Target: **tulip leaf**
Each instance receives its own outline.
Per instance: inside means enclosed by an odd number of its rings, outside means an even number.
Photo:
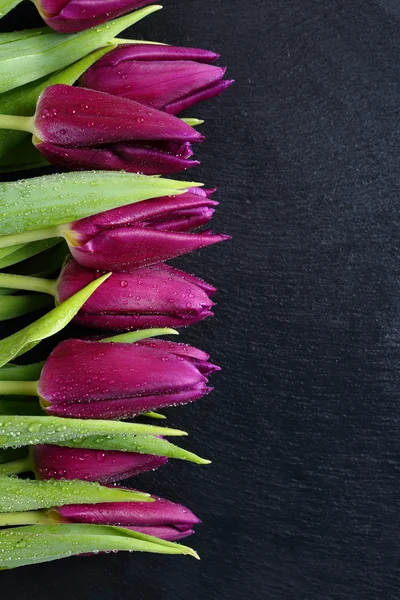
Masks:
[[[20,244],[0,249],[0,270],[32,257],[60,243],[60,239],[49,239],[47,240],[41,240],[24,244]]]
[[[0,247],[4,247],[22,242],[35,241],[44,237],[43,229],[72,222],[100,212],[152,198],[183,193],[190,187],[196,187],[200,184],[122,172],[104,171],[82,171],[44,176],[12,182],[0,183]],[[27,235],[10,238],[12,234],[22,234],[39,229],[43,233],[42,237],[27,239]],[[46,237],[57,237],[54,233]],[[1,237],[8,235],[6,240]]]
[[[20,3],[23,0],[0,0],[0,18],[4,16]]]
[[[67,66],[82,58],[91,52],[103,46],[124,29],[132,25],[162,7],[153,5],[82,32],[73,34],[59,34],[46,27],[32,32],[21,32],[10,34],[0,34],[1,53],[0,68],[0,93],[21,86]]]
[[[195,454],[177,446],[161,438],[150,435],[142,435],[134,437],[129,437],[121,435],[110,435],[106,437],[91,436],[79,439],[68,440],[58,444],[61,446],[107,451],[116,451],[135,452],[143,454],[149,454],[187,461],[199,464],[210,464],[210,461],[202,458]]]
[[[65,261],[65,260],[69,253],[68,244],[63,240],[57,240],[60,242],[49,250],[40,253],[40,254],[30,258],[13,267],[13,274],[44,278],[58,274]]]
[[[0,415],[40,416],[44,414],[39,402],[33,397],[20,396],[4,397],[0,397]]]
[[[182,431],[158,426],[116,421],[98,420],[86,420],[44,416],[6,416],[0,417],[0,448],[17,447],[38,444],[59,444],[66,440],[94,436],[106,436],[111,435],[132,436],[151,435],[156,436],[160,435],[175,436],[187,435]]]
[[[53,335],[65,327],[72,319],[91,295],[110,275],[110,273],[97,279],[56,307],[38,320],[19,331],[0,341],[0,366],[3,366],[14,358],[23,354],[34,347],[44,339]]]
[[[198,556],[191,548],[118,527],[98,525],[62,524],[60,525],[42,525],[3,529],[0,533],[0,569],[9,569],[27,565],[47,562],[80,554],[119,551],[135,551],[165,554],[176,554]]]
[[[149,494],[112,487],[103,486],[96,482],[91,482],[76,480],[69,481],[65,480],[54,480],[40,481],[10,477],[0,476],[0,513],[8,513],[41,509],[73,504],[94,504],[106,502],[151,502],[152,500]]]
[[[43,360],[42,362],[35,363],[27,365],[17,365],[10,363],[5,366],[0,367],[0,381],[35,381],[39,379],[42,369],[45,364]]]
[[[142,340],[164,335],[179,335],[179,332],[173,329],[169,328],[154,328],[142,330],[129,332],[122,334],[120,334],[100,340],[98,341],[109,343],[107,342],[120,343],[133,343]]]
[[[29,313],[37,311],[44,308],[50,308],[54,303],[53,299],[47,295],[31,295],[9,296],[0,296],[0,321],[7,320],[19,317]]]

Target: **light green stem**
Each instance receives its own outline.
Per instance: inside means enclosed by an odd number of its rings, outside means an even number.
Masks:
[[[0,288],[6,288],[38,292],[51,295],[56,297],[56,292],[57,280],[50,280],[42,278],[33,277],[4,273],[0,273]]]
[[[34,121],[34,117],[28,117],[13,115],[8,115],[0,114],[0,129],[16,130],[31,133],[34,135],[37,133],[35,128]]]
[[[0,236],[0,249],[19,244],[24,244],[41,240],[59,237],[64,237],[64,226],[56,226],[48,227],[41,229],[36,229],[14,234]]]
[[[8,463],[0,464],[0,476],[18,475],[19,474],[33,471],[32,461],[29,455],[24,458],[9,462]]]
[[[19,395],[23,396],[25,395],[34,396],[38,395],[37,391],[38,381],[0,381],[0,395]]]
[[[39,525],[52,523],[56,522],[46,511],[42,511],[38,510],[38,511],[15,512],[13,513],[4,513],[0,514],[0,527],[8,526],[25,525]]]

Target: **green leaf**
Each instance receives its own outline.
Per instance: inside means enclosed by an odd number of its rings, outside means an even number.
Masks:
[[[4,16],[9,12],[23,0],[0,0],[0,18]]]
[[[36,398],[23,396],[16,396],[8,397],[2,396],[0,399],[0,415],[40,416],[44,414],[39,402],[38,402]]]
[[[27,365],[17,365],[10,363],[5,366],[0,367],[0,381],[7,381],[11,380],[16,381],[37,381],[40,377],[41,371],[46,361],[39,362]]]
[[[202,458],[197,455],[156,436],[148,435],[142,435],[134,437],[128,437],[124,435],[108,435],[107,437],[91,436],[59,442],[59,446],[107,451],[116,451],[135,452],[145,454],[149,454],[187,461],[199,464],[210,464],[210,461]]]
[[[116,421],[71,419],[47,416],[1,416],[0,421],[0,448],[17,447],[38,444],[59,444],[66,440],[95,436],[119,435],[124,436],[132,436],[151,435],[176,436],[187,435],[183,431],[157,426]]]
[[[61,524],[63,525],[45,525],[10,528],[0,531],[0,569],[9,569],[27,565],[47,562],[79,554],[119,551],[135,551],[165,554],[172,554],[191,555],[198,558],[197,554],[189,547],[162,540],[133,531],[117,527],[97,525]]]
[[[65,327],[72,319],[91,295],[110,275],[110,273],[97,279],[59,305],[44,316],[21,330],[0,341],[0,366],[3,366],[14,358],[23,354],[38,344],[44,339],[53,335]]]
[[[155,11],[160,9],[160,6],[149,6],[132,13],[91,29],[75,34],[59,34],[46,27],[41,30],[36,30],[31,33],[5,34],[0,35],[1,52],[0,69],[0,92],[4,92],[40,78],[71,64],[95,50],[103,46],[124,29],[130,26]]]
[[[183,182],[151,176],[147,176],[123,172],[83,171],[45,176],[13,182],[0,183],[0,236],[27,232],[68,223],[106,210],[156,197],[174,195],[185,192],[188,188],[200,185],[193,182]],[[26,239],[6,240],[8,245],[37,240],[41,238]],[[6,242],[0,238],[0,245],[4,247]]]
[[[99,340],[101,342],[128,343],[133,343],[142,340],[165,335],[179,335],[179,332],[173,329],[169,328],[154,328],[142,330],[129,332],[122,334],[117,335]]]
[[[37,311],[44,308],[50,308],[54,303],[53,299],[47,295],[34,295],[9,296],[0,296],[0,321],[7,320],[19,317],[29,313]]]
[[[51,248],[60,243],[61,239],[49,239],[45,240],[41,240],[24,244],[20,244],[0,249],[0,270],[10,266],[27,259]]]
[[[61,480],[38,481],[13,477],[0,476],[0,513],[6,513],[35,510],[73,504],[91,504],[115,502],[152,502],[149,494],[112,487],[101,486],[99,483],[76,480],[69,481]]]

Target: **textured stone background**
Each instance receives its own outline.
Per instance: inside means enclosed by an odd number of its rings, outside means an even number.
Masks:
[[[396,0],[165,0],[166,9],[132,29],[129,36],[219,50],[237,83],[223,98],[190,111],[207,119],[203,129],[209,140],[198,152],[203,162],[190,176],[219,187],[220,209],[214,227],[234,235],[234,240],[179,261],[180,265],[216,283],[220,288],[216,318],[184,333],[183,339],[210,351],[214,360],[223,366],[223,373],[215,378],[216,392],[196,406],[168,411],[170,422],[191,432],[186,445],[215,461],[207,468],[176,462],[134,484],[189,504],[205,521],[191,541],[203,557],[200,563],[184,558],[125,555],[78,558],[0,575],[2,599],[40,600],[43,596],[84,600],[246,600],[395,600],[399,599],[400,499],[400,302],[399,178],[400,168],[400,9]],[[34,7],[22,6],[3,22],[5,27],[33,25]]]

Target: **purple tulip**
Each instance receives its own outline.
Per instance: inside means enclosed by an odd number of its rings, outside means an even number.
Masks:
[[[105,419],[128,418],[153,409],[192,402],[199,399],[213,389],[207,386],[208,376],[220,368],[208,361],[209,355],[199,350],[183,344],[158,340],[142,341],[131,344],[71,339],[58,344],[45,363],[37,386],[37,392],[41,399],[41,404],[48,414],[63,417]]]
[[[34,471],[37,478],[42,480],[53,479],[77,479],[89,481],[98,481],[102,483],[113,483],[157,468],[168,462],[168,458],[160,456],[142,454],[130,452],[112,451],[101,451],[77,448],[60,447],[52,445],[35,445],[30,448],[33,472]]]
[[[187,326],[213,315],[210,309],[214,304],[209,297],[216,289],[200,279],[165,264],[161,263],[148,267],[140,268],[131,272],[115,273],[90,297],[74,319],[77,324],[107,330],[122,330]],[[72,258],[63,268],[57,286],[57,301],[62,302],[99,277],[102,273],[82,266]]]
[[[60,84],[47,87],[39,98],[34,123],[34,144],[47,160],[55,166],[72,170],[122,170],[150,175],[173,173],[198,165],[197,161],[188,160],[192,154],[191,143],[204,140],[201,134],[178,118],[160,111],[152,109],[126,98],[119,98],[102,92]]]
[[[151,0],[34,0],[42,17],[48,26],[57,31],[63,33],[72,33],[82,31],[98,25],[137,9],[151,3]]]
[[[202,49],[143,44],[122,45],[104,56],[85,72],[80,83],[85,87],[134,100],[152,108],[159,109],[171,114],[176,114],[201,101],[217,96],[232,84],[234,80],[223,80],[226,68],[211,65],[220,55]]]
[[[204,191],[196,188],[184,194],[168,198],[157,198],[111,210],[77,221],[70,225],[66,237],[69,242],[72,255],[81,265],[96,269],[120,271],[152,265],[231,238],[226,235],[218,234],[214,235],[208,230],[197,233],[190,233],[209,221],[213,214],[214,208],[218,203],[210,199],[213,190]]]
[[[193,526],[202,522],[190,510],[179,504],[160,498],[155,498],[155,502],[132,502],[108,503],[93,505],[68,505],[55,509],[63,522],[121,526],[149,535],[172,541],[180,540],[194,533]]]

